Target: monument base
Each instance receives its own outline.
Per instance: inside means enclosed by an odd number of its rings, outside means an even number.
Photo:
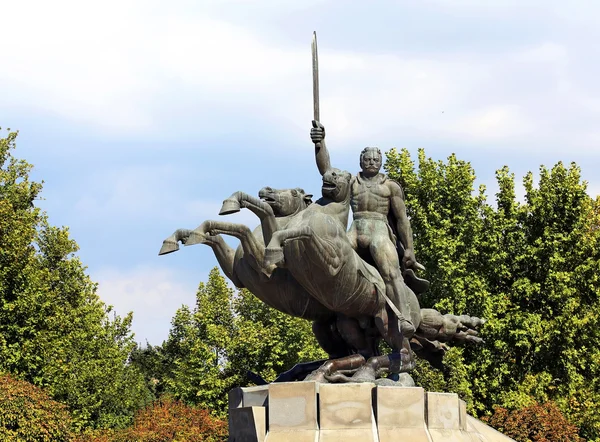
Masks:
[[[288,382],[255,387],[237,388],[229,392],[229,442],[355,442],[376,442],[409,441],[421,442],[456,441],[504,442],[513,440],[467,414],[466,405],[456,394],[427,392],[419,387],[403,387],[377,386],[373,383],[319,384],[312,382]]]

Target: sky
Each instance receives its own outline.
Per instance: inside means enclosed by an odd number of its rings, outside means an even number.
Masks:
[[[474,165],[478,184],[485,184],[493,202],[496,170],[507,164],[520,182],[524,173],[560,162],[578,162],[591,195],[600,195],[600,3],[593,1],[442,0],[350,2],[319,0],[201,0],[157,1],[0,0],[0,127],[19,130],[15,155],[33,164],[32,178],[45,181],[40,202],[53,225],[67,226],[80,247],[78,254],[98,288],[99,296],[122,316],[133,310],[135,341],[157,345],[167,338],[172,317],[182,304],[194,305],[197,286],[217,263],[211,249],[200,244],[169,255],[157,256],[163,240],[179,227],[194,228],[206,219],[217,219],[222,200],[238,189],[254,195],[263,185],[279,188],[301,187],[318,196],[320,181],[309,136],[312,116],[311,35],[318,31],[321,114],[334,167],[358,172],[358,156],[364,146],[407,148],[414,156],[421,147],[429,157],[444,159],[453,153]],[[245,210],[229,219],[256,227],[257,219]]]

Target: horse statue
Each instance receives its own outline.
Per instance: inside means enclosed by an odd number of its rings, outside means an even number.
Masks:
[[[259,199],[238,191],[225,202],[221,214],[233,213],[243,207],[253,211],[261,220],[261,225],[252,232],[246,225],[220,221],[206,221],[193,231],[189,229],[177,229],[174,233],[164,240],[159,255],[165,255],[179,250],[179,242],[187,246],[195,244],[204,244],[211,247],[222,270],[237,288],[246,288],[264,303],[283,313],[312,321],[313,332],[319,344],[332,359],[350,355],[355,349],[342,339],[336,329],[336,314],[321,304],[300,285],[286,268],[272,268],[270,277],[266,276],[263,268],[265,241],[269,241],[274,231],[284,228],[292,217],[302,212],[312,203],[311,196],[302,189],[277,189],[265,187],[259,191]],[[225,243],[221,234],[233,236],[240,240],[240,245],[235,250]]]
[[[286,296],[300,296],[302,305],[323,307],[330,315],[322,324],[327,324],[330,331],[334,317],[336,332],[353,354],[326,364],[308,378],[324,381],[372,380],[383,371],[398,373],[411,371],[414,367],[409,345],[420,355],[431,361],[439,361],[447,348],[440,341],[456,341],[481,342],[476,329],[484,322],[478,318],[464,316],[455,321],[453,315],[444,315],[432,309],[421,309],[414,293],[407,286],[411,308],[411,319],[417,327],[417,332],[410,342],[400,335],[393,321],[388,320],[394,309],[385,295],[385,286],[377,270],[362,259],[352,248],[345,234],[349,210],[349,173],[335,169],[323,177],[322,198],[299,211],[283,212],[273,203],[277,198],[265,188],[259,192],[260,200],[238,191],[224,201],[221,214],[233,213],[243,208],[251,209],[261,220],[261,227],[252,232],[244,226],[208,221],[193,231],[185,231],[185,239],[177,232],[165,241],[162,248],[170,249],[174,240],[181,239],[188,245],[199,243],[208,244],[217,233],[230,234],[242,240],[235,256],[244,256],[246,271],[250,266],[253,286],[245,285],[265,303],[286,313],[314,320],[307,309],[300,311],[288,308],[294,300],[288,299],[285,306],[269,294],[282,291]],[[382,337],[394,349],[391,355],[379,355],[377,344]],[[355,370],[353,378],[347,378],[342,372],[349,370]],[[240,272],[236,272],[234,282],[240,287]],[[277,283],[277,289],[264,290],[272,283]],[[315,333],[320,342],[317,326]]]

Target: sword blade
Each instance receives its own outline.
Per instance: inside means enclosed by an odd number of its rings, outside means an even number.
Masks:
[[[312,47],[312,63],[313,85],[313,112],[314,120],[320,121],[319,102],[319,81],[318,66],[318,62],[317,41],[316,32],[317,31],[313,32]]]

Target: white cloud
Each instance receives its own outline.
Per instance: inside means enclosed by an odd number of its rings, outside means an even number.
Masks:
[[[461,118],[459,118],[447,126],[447,130],[454,133],[459,136],[473,137],[482,140],[487,138],[491,139],[515,136],[531,133],[533,129],[523,112],[518,106],[510,105],[500,105],[486,108],[479,111],[468,114]]]
[[[167,216],[175,212],[169,208],[160,207],[161,202],[170,202],[171,192],[174,200],[173,207],[177,207],[178,194],[165,184],[174,179],[178,173],[172,165],[160,166],[142,166],[133,165],[124,167],[99,171],[87,177],[83,186],[88,192],[75,204],[74,211],[86,219],[93,219],[113,214],[121,219],[136,217],[141,213],[152,214],[158,217]]]
[[[117,314],[124,315],[131,311],[135,312],[132,327],[137,342],[145,343],[147,339],[151,344],[157,345],[167,338],[170,327],[170,322],[176,311],[183,304],[194,306],[197,283],[187,281],[184,275],[165,267],[142,266],[132,269],[127,269],[106,267],[94,273],[93,278],[98,281],[98,294],[105,303],[113,305]]]
[[[162,66],[166,75],[201,89],[225,89],[233,87],[235,91],[244,91],[255,87],[262,91],[271,88],[273,80],[301,70],[304,64],[302,55],[282,48],[266,45],[249,32],[244,29],[223,21],[198,17],[194,18],[172,17],[163,26],[161,39],[155,50],[158,57],[157,64]]]
[[[467,142],[478,142],[533,134],[540,117],[527,103],[521,103],[519,97],[512,91],[502,95],[501,90],[508,88],[502,84],[503,71],[495,72],[497,66],[502,64],[502,60],[483,58],[467,58],[456,61],[444,57],[432,58],[425,60],[385,56],[354,55],[363,59],[363,63],[348,64],[341,76],[345,81],[334,80],[341,72],[327,72],[328,85],[334,90],[324,97],[323,114],[330,138],[336,137],[342,141],[349,140],[368,142],[382,136],[388,138],[381,141],[389,142],[391,133],[397,139],[408,134],[415,136],[433,136],[440,139]]]
[[[81,187],[87,190],[73,206],[69,206],[76,217],[86,222],[96,222],[102,219],[102,224],[112,223],[130,225],[130,221],[143,219],[152,220],[153,226],[165,221],[178,224],[197,223],[186,227],[195,228],[201,221],[209,219],[245,224],[252,228],[256,227],[259,223],[258,217],[248,210],[242,209],[239,213],[225,216],[218,216],[223,200],[220,196],[207,195],[207,192],[196,192],[186,181],[190,178],[171,165],[149,166],[132,165],[123,167],[99,171],[87,177]]]
[[[78,121],[129,129],[148,126],[149,120],[143,109],[144,95],[153,89],[152,78],[144,74],[148,62],[144,37],[150,34],[155,23],[145,21],[146,15],[138,2],[127,1],[94,3],[63,0],[50,3],[25,0],[21,2],[7,2],[2,5],[3,25],[0,29],[0,41],[4,42],[3,49],[3,65],[0,69],[0,79],[8,92],[6,99],[10,105],[22,107],[31,106]]]
[[[35,2],[36,14],[31,14],[31,2],[10,2],[3,11],[10,18],[0,30],[0,41],[10,42],[3,50],[4,67],[0,67],[0,79],[4,85],[3,98],[10,105],[53,112],[71,120],[85,122],[101,128],[137,133],[159,133],[186,120],[186,130],[199,134],[213,130],[237,130],[244,122],[228,120],[235,110],[268,126],[283,121],[298,125],[310,118],[310,55],[307,43],[301,50],[279,41],[266,40],[250,27],[237,25],[224,20],[226,8],[241,7],[245,2],[205,3],[187,12],[173,8],[165,8],[158,3],[108,1],[98,5],[66,0],[55,2]],[[353,144],[396,143],[406,136],[427,137],[472,143],[525,136],[545,141],[554,139],[552,130],[562,137],[577,123],[557,110],[570,106],[590,115],[599,112],[600,96],[594,96],[572,79],[569,49],[564,42],[546,41],[514,48],[513,52],[481,54],[462,49],[419,56],[398,49],[399,53],[371,53],[340,49],[330,50],[326,41],[321,41],[320,53],[322,116],[334,149],[352,139]],[[472,8],[474,2],[464,1],[457,5],[433,2],[447,8]],[[495,8],[497,12],[514,13],[516,3]],[[546,89],[530,88],[530,81],[538,76]],[[578,127],[576,133],[585,139],[592,126]],[[271,13],[275,3],[264,0],[260,6]],[[489,14],[481,8],[474,8],[472,14]],[[286,10],[294,10],[293,3],[285,4]]]
[[[211,103],[225,99],[223,92],[243,102],[249,88],[256,96],[269,91],[278,80],[292,72],[300,72],[299,66],[304,58],[281,47],[265,45],[247,30],[206,14],[189,5],[191,13],[161,3],[136,1],[107,1],[97,5],[69,0],[59,0],[51,3],[26,1],[3,4],[3,16],[9,17],[0,29],[0,41],[10,43],[3,46],[3,64],[0,70],[4,103],[21,108],[31,107],[103,128],[131,132],[150,129],[160,116],[168,115],[164,108],[179,108],[191,93],[195,98],[195,111],[203,110],[210,112]],[[173,86],[185,88],[185,96],[171,96]],[[216,7],[209,2],[202,6],[208,11]],[[221,3],[219,9],[236,6],[236,1],[228,6]]]
[[[567,61],[567,48],[563,45],[551,42],[545,42],[536,46],[524,48],[515,54],[514,55],[513,59],[518,62],[535,63],[562,63]]]

